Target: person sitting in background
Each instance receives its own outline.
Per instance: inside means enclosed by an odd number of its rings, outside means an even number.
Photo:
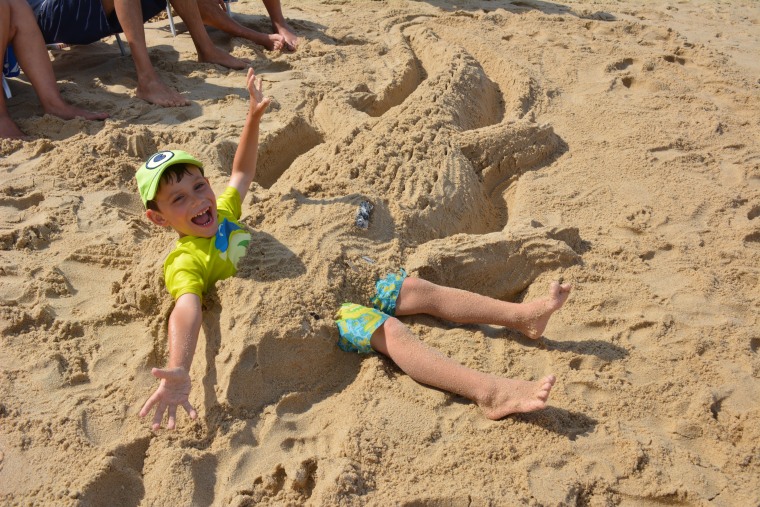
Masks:
[[[275,50],[286,49],[294,52],[298,45],[298,38],[285,20],[282,12],[280,0],[262,0],[269,15],[272,24],[273,34],[265,34],[245,27],[229,16],[226,9],[225,0],[198,0],[198,5],[204,24],[219,29],[233,36],[244,38],[262,46],[269,50]]]
[[[38,25],[46,43],[89,44],[105,37],[123,32],[127,38],[137,73],[137,86],[136,95],[147,102],[166,107],[189,105],[189,100],[163,82],[150,61],[147,49],[144,23],[166,8],[166,0],[47,0],[26,0],[33,11]],[[171,0],[171,5],[187,26],[197,51],[199,61],[217,64],[233,69],[244,69],[248,64],[213,44],[204,26],[196,0]]]
[[[108,117],[107,113],[91,111],[74,106],[65,101],[59,91],[43,37],[36,23],[32,10],[24,0],[0,0],[0,55],[5,55],[9,46],[13,46],[13,51],[22,69],[32,85],[46,114],[51,114],[64,119],[83,118],[90,120],[102,120]],[[10,117],[7,107],[5,95],[0,92],[0,138],[22,138],[26,135],[19,129]]]

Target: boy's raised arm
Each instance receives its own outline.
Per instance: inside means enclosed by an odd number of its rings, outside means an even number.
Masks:
[[[252,68],[249,68],[247,78],[247,89],[250,95],[250,105],[245,125],[243,129],[237,150],[234,158],[229,185],[237,189],[242,201],[245,197],[249,187],[255,176],[258,151],[259,126],[260,120],[270,102],[270,98],[264,96],[262,90],[262,82],[260,77],[256,77]]]
[[[202,309],[200,297],[195,294],[188,293],[180,296],[177,300],[170,316],[168,329],[169,345],[169,359],[166,367],[161,369],[157,368],[152,368],[152,374],[161,380],[160,384],[154,393],[146,402],[139,413],[140,417],[146,417],[155,406],[156,410],[153,418],[152,427],[155,430],[159,429],[165,412],[168,412],[167,429],[175,428],[177,406],[181,405],[187,412],[191,419],[195,419],[198,414],[189,402],[189,395],[191,387],[191,379],[189,373],[193,358],[202,321]]]

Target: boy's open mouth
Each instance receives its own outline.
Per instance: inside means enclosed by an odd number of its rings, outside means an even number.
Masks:
[[[198,214],[191,218],[191,221],[195,224],[201,226],[207,226],[213,221],[213,217],[210,208],[207,209]]]

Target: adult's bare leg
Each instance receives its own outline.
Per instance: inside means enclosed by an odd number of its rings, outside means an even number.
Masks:
[[[198,55],[198,61],[202,62],[218,64],[233,69],[243,69],[249,65],[245,62],[235,57],[213,44],[204,25],[196,0],[171,0],[171,4],[178,14],[184,21],[190,33]]]
[[[283,36],[287,49],[294,51],[297,47],[299,43],[299,39],[285,20],[282,12],[280,0],[262,0],[270,17],[272,24],[273,30],[277,33]]]
[[[14,16],[14,2],[3,0],[0,3],[0,58],[4,58],[5,53],[9,42],[15,37],[18,31],[17,22]],[[4,91],[0,90],[0,138],[24,138],[25,134],[19,129],[10,117],[7,107]],[[33,26],[37,26],[35,20]]]
[[[551,389],[556,379],[552,374],[534,382],[505,378],[471,369],[458,363],[422,342],[405,326],[395,318],[389,318],[373,333],[370,343],[373,349],[391,358],[405,373],[418,382],[445,390],[465,397],[478,404],[486,417],[496,420],[513,413],[521,413],[539,410],[545,407]]]
[[[146,101],[164,107],[185,106],[191,103],[177,91],[167,86],[159,77],[149,58],[145,36],[143,17],[140,2],[136,0],[102,0],[103,7],[107,16],[115,11],[130,47],[132,57],[136,70],[138,82],[136,93],[138,97]]]
[[[268,50],[281,50],[284,44],[284,39],[282,35],[278,34],[267,34],[256,31],[246,27],[240,24],[227,13],[223,0],[197,0],[197,4],[204,24],[216,28],[236,37],[244,38],[264,47]]]
[[[69,104],[61,96],[43,38],[31,9],[25,0],[0,0],[0,59],[4,56],[7,46],[13,44],[15,53],[20,65],[34,88],[46,113],[55,115],[65,119],[80,117],[92,120],[101,120],[108,117],[107,113],[89,111]],[[4,94],[0,93],[0,138],[19,138],[25,136],[10,118]]]
[[[569,295],[571,288],[570,284],[561,285],[557,282],[551,283],[548,297],[525,303],[513,303],[502,301],[467,291],[438,285],[419,278],[407,277],[404,281],[397,300],[396,316],[424,313],[460,323],[472,323],[501,325],[518,331],[533,339],[540,338],[552,314],[563,306]]]

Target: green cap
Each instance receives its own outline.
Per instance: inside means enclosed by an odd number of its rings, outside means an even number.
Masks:
[[[152,155],[137,171],[135,175],[143,204],[147,207],[147,202],[154,198],[160,182],[161,176],[167,169],[173,165],[183,163],[188,163],[197,166],[203,174],[203,164],[187,152],[180,150],[165,150]]]

